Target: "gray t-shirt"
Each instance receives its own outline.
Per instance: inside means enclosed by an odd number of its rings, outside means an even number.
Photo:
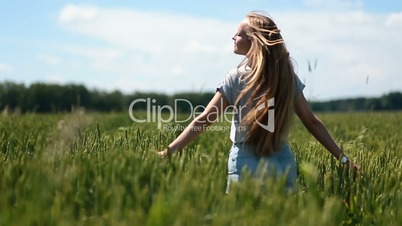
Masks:
[[[240,124],[242,117],[249,112],[251,108],[254,101],[246,105],[246,101],[249,99],[249,95],[245,95],[241,98],[236,106],[235,105],[237,98],[246,85],[244,78],[244,76],[247,76],[251,69],[245,66],[241,66],[241,67],[233,69],[227,73],[223,81],[217,86],[217,91],[222,93],[226,98],[230,105],[233,110],[233,119],[231,125],[230,138],[233,143],[240,143],[244,142],[245,137],[246,133],[245,134],[246,129],[241,126]],[[302,92],[305,86],[300,80],[295,73],[297,90],[296,93],[296,97]]]

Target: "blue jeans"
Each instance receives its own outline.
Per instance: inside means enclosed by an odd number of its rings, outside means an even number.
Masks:
[[[268,156],[263,156],[261,157],[254,155],[252,145],[245,143],[241,143],[239,144],[233,144],[232,148],[231,148],[228,160],[228,178],[226,192],[227,194],[229,192],[230,184],[241,180],[241,174],[244,167],[253,177],[262,179],[268,177],[275,178],[281,176],[286,176],[286,189],[292,190],[296,188],[297,168],[294,156],[290,148],[288,143],[283,143],[281,150],[274,153]]]

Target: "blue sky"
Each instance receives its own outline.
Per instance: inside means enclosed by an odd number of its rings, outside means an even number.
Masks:
[[[277,23],[282,32],[291,55],[296,60],[296,70],[300,78],[306,85],[304,93],[308,99],[321,100],[362,96],[378,96],[394,91],[402,91],[402,66],[398,63],[402,57],[402,0],[379,1],[347,0],[291,0],[273,1],[253,0],[155,1],[69,1],[65,0],[11,1],[1,0],[0,15],[0,81],[12,81],[28,85],[34,82],[65,83],[85,84],[90,90],[95,88],[108,91],[118,89],[126,93],[138,91],[154,91],[168,94],[185,91],[202,92],[212,92],[228,71],[241,61],[242,57],[234,55],[232,51],[233,42],[231,38],[241,20],[250,10],[263,10],[269,13]],[[308,63],[317,60],[317,67],[311,73],[308,69]]]

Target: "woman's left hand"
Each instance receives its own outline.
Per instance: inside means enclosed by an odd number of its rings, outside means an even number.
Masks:
[[[162,158],[164,158],[168,155],[168,151],[166,148],[165,150],[157,152],[158,156]]]
[[[170,157],[173,153],[173,151],[169,148],[167,148],[162,151],[157,152],[158,156],[162,158]]]

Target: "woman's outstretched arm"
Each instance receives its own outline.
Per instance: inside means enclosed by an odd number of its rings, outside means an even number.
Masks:
[[[205,128],[215,122],[218,118],[225,110],[229,104],[224,95],[220,92],[216,92],[216,93],[203,112],[193,120],[177,138],[171,143],[168,146],[165,150],[158,152],[159,156],[164,157],[169,154],[173,153],[183,148],[198,136],[202,132],[203,132]]]
[[[339,147],[330,134],[325,126],[321,121],[312,111],[309,104],[301,92],[296,101],[295,106],[295,111],[298,116],[306,128],[333,156],[338,159],[343,156],[343,150]]]

